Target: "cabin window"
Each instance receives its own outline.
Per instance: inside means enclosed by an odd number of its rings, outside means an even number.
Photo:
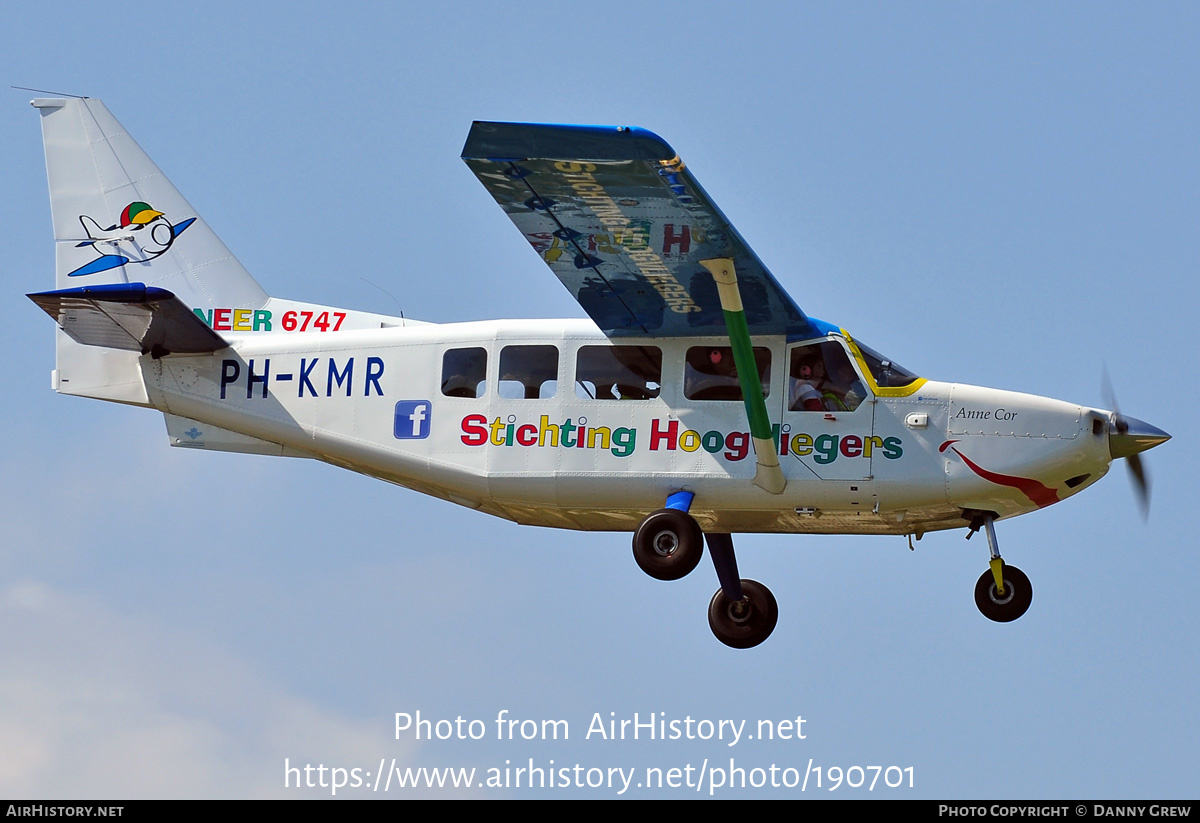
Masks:
[[[624,346],[585,346],[580,348],[577,355],[575,393],[579,399],[611,400],[644,400],[658,397],[661,389],[662,353],[658,347]]]
[[[548,345],[514,345],[503,348],[500,354],[498,392],[501,397],[511,399],[543,399],[552,397],[556,394],[559,355],[557,346]]]
[[[833,340],[795,347],[791,352],[789,370],[789,409],[793,411],[853,411],[867,398],[868,391],[857,373],[853,368],[843,347]]]
[[[742,400],[743,396],[734,361],[732,348],[727,346],[696,346],[688,349],[686,357],[684,388],[685,397],[692,400]],[[763,347],[753,347],[753,354],[756,362],[764,397],[768,396],[770,388],[770,349]]]
[[[486,390],[487,350],[481,347],[449,349],[444,353],[443,360],[441,391],[444,396],[462,398],[478,398],[483,396]]]

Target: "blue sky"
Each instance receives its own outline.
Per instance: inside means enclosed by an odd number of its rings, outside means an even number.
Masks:
[[[763,647],[735,653],[711,638],[704,612],[717,583],[708,561],[682,582],[656,583],[634,566],[627,535],[526,529],[319,463],[169,449],[158,413],[54,395],[52,325],[22,294],[52,287],[53,247],[37,116],[26,92],[5,90],[0,122],[6,235],[5,400],[0,451],[0,637],[0,794],[43,797],[261,797],[329,794],[283,789],[284,761],[375,770],[382,757],[407,766],[499,768],[509,765],[678,768],[703,762],[744,767],[912,766],[915,789],[838,789],[832,797],[1194,797],[1199,567],[1191,525],[1197,450],[1187,423],[1198,400],[1190,357],[1198,265],[1200,11],[1192,4],[744,4],[522,4],[213,4],[115,9],[83,4],[23,4],[6,9],[0,61],[5,83],[100,97],[271,294],[434,321],[582,314],[457,157],[472,119],[641,125],[664,136],[800,305],[923,375],[1099,404],[1106,365],[1124,410],[1175,435],[1147,457],[1155,491],[1150,522],[1142,523],[1121,464],[1085,495],[998,528],[1002,551],[1035,585],[1032,609],[1016,624],[992,625],[976,612],[971,591],[988,558],[984,541],[953,532],[929,535],[910,553],[903,538],[739,536],[742,573],[768,583],[780,601],[780,626]],[[593,714],[722,720],[806,718],[804,741],[585,741]],[[488,722],[487,740],[395,740],[395,712]],[[515,719],[567,719],[570,741],[496,741],[494,719],[502,709]],[[603,788],[464,792],[489,796],[614,797]],[[717,790],[720,797],[802,796],[796,789]],[[694,789],[630,790],[634,796],[691,797]]]

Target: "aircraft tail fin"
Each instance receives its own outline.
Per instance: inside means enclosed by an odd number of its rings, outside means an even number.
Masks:
[[[113,284],[142,283],[172,292],[187,306],[203,308],[226,307],[260,309],[269,296],[100,101],[86,98],[69,99],[37,99],[31,102],[41,115],[56,248],[56,289]]]
[[[139,405],[151,405],[142,374],[142,355],[191,354],[220,350],[233,334],[281,331],[344,331],[411,324],[415,321],[269,297],[207,224],[99,100],[80,98],[32,100],[41,117],[56,249],[56,289],[29,296],[60,324],[53,384],[58,392]]]

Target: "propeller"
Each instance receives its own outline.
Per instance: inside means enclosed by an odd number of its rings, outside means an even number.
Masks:
[[[1125,458],[1143,516],[1147,519],[1149,511],[1150,482],[1140,453],[1170,439],[1170,435],[1154,426],[1121,413],[1106,367],[1103,372],[1102,390],[1107,403],[1111,408],[1109,439],[1109,451],[1113,459]]]

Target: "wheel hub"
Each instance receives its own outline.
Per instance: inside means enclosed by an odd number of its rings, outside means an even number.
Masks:
[[[671,531],[664,531],[658,533],[651,542],[656,553],[663,557],[668,557],[678,550],[680,543],[678,535]]]
[[[998,605],[1005,605],[1012,601],[1013,597],[1015,596],[1015,592],[1011,582],[1005,579],[1005,595],[999,597],[994,583],[990,589],[990,598],[992,602]]]
[[[753,609],[748,599],[744,599],[730,604],[727,610],[728,617],[734,622],[740,624],[746,623],[751,617],[753,613]]]

